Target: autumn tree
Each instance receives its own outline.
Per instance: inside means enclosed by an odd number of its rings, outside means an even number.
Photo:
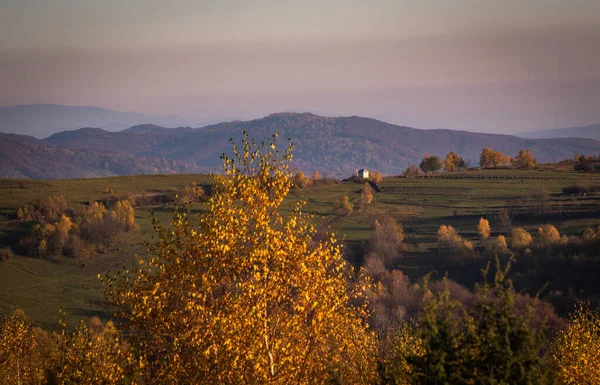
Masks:
[[[437,233],[438,243],[441,249],[448,252],[452,258],[461,258],[474,256],[474,249],[471,242],[461,237],[451,225],[441,225]]]
[[[533,237],[525,230],[521,228],[516,228],[512,230],[511,243],[512,249],[517,250],[521,250],[533,246]]]
[[[0,330],[0,382],[3,384],[42,384],[46,383],[44,357],[41,356],[31,323],[23,311],[16,310],[4,317]]]
[[[502,153],[503,152],[493,150],[488,148],[484,148],[481,153],[480,158],[480,167],[486,168],[497,167],[510,164],[510,157]]]
[[[374,175],[373,180],[375,183],[379,183],[381,182],[383,178],[381,173],[380,171],[376,171]]]
[[[571,316],[567,327],[558,335],[553,344],[552,349],[552,353],[556,369],[556,375],[564,384],[571,385],[590,384],[600,384],[600,312],[597,310],[592,310],[587,306],[579,305],[576,310]]]
[[[268,384],[373,383],[375,374],[376,345],[374,334],[365,327],[366,305],[351,305],[364,302],[361,288],[352,284],[350,267],[342,257],[340,245],[330,233],[321,241],[314,241],[315,228],[302,210],[301,202],[285,217],[279,208],[293,183],[289,165],[292,158],[291,145],[282,154],[276,149],[277,134],[258,145],[244,133],[241,149],[234,145],[233,158],[223,156],[225,176],[215,175],[216,192],[206,203],[207,211],[194,220],[184,212],[175,213],[170,226],[164,227],[155,221],[156,241],[149,248],[148,257],[139,257],[134,269],[108,278],[107,296],[118,307],[120,316],[125,318],[131,343],[146,364],[147,379],[152,383],[186,383],[209,384],[220,383]]]
[[[191,186],[184,186],[183,189],[178,190],[175,194],[174,201],[179,205],[186,205],[191,203],[198,202],[205,198],[206,194],[205,189],[201,186],[197,186],[196,182],[193,182]]]
[[[465,162],[462,157],[461,157],[455,152],[450,152],[446,155],[444,165],[444,171],[447,172],[452,172],[460,170],[465,168]]]
[[[443,164],[439,157],[435,156],[429,156],[427,153],[423,158],[420,164],[420,169],[424,171],[422,172],[429,173],[433,173],[438,171],[442,169],[443,168]]]
[[[320,174],[318,170],[315,170],[315,171],[312,177],[312,180],[319,180],[320,178]]]
[[[110,213],[110,215],[114,216],[119,224],[122,226],[124,231],[128,231],[132,230],[136,228],[135,219],[135,213],[133,208],[128,200],[121,200],[116,203],[113,209]]]
[[[558,230],[552,225],[548,224],[542,226],[538,228],[537,237],[541,247],[544,248],[550,247],[556,244],[560,241],[560,234]]]
[[[519,152],[518,156],[516,157],[516,161],[515,163],[516,167],[523,169],[530,168],[535,168],[537,163],[535,159],[532,154],[530,149],[521,149]]]
[[[124,383],[127,374],[132,375],[134,370],[129,368],[134,366],[134,358],[129,348],[122,340],[119,332],[110,320],[104,325],[96,316],[90,319],[89,326],[82,320],[77,328],[70,334],[64,333],[59,337],[57,371],[56,375],[57,383],[61,385],[74,384],[96,384],[115,385]]]
[[[67,207],[67,203],[63,195],[53,195],[52,196],[48,196],[42,199],[36,199],[28,203],[24,207],[17,209],[17,219],[22,220],[44,222],[52,222],[58,219],[63,214]]]
[[[389,354],[385,361],[385,377],[388,382],[395,385],[409,385],[413,384],[413,377],[415,374],[415,368],[409,360],[420,359],[426,354],[423,342],[420,337],[418,329],[413,325],[404,324],[398,331],[394,337],[393,345]]]
[[[373,197],[374,191],[369,182],[365,182],[361,190],[361,204],[365,206],[371,204],[373,200]]]
[[[373,232],[370,239],[370,252],[376,256],[384,262],[384,264],[392,267],[402,252],[403,250],[404,231],[401,225],[398,225],[394,218],[386,216],[376,220],[374,224]]]
[[[293,187],[300,189],[303,189],[309,187],[312,183],[312,181],[301,171],[299,171],[294,175],[293,180]]]
[[[485,245],[486,240],[489,238],[491,231],[490,225],[488,220],[481,217],[477,226],[478,230],[481,240],[482,245]]]
[[[421,169],[414,163],[408,167],[404,170],[403,175],[407,177],[412,177],[417,176],[421,174]]]
[[[341,208],[343,209],[344,213],[344,215],[347,215],[352,213],[354,208],[354,204],[350,202],[348,196],[344,196],[341,203]]]
[[[496,254],[499,255],[506,251],[507,251],[508,248],[506,240],[504,236],[503,235],[499,235],[496,239],[491,246],[491,251]]]

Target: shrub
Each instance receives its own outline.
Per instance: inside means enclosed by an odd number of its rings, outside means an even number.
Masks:
[[[507,233],[511,232],[512,224],[512,215],[510,211],[506,208],[502,208],[498,213],[498,214],[493,217],[493,221],[495,226],[500,232]]]
[[[197,186],[194,184],[191,186],[187,186],[175,192],[173,201],[179,205],[185,205],[196,202],[200,202],[205,198],[206,194],[204,188],[201,186]],[[123,203],[128,200],[120,200],[117,204],[120,202]]]
[[[11,248],[9,247],[3,247],[1,248],[0,249],[0,261],[6,261],[11,259],[14,258],[14,254]]]
[[[89,244],[80,238],[78,234],[73,234],[65,245],[63,251],[64,255],[68,257],[75,258],[80,258],[85,259],[89,257],[93,254],[93,247]]]
[[[587,182],[583,181],[579,181],[567,186],[562,189],[562,193],[566,195],[570,195],[577,194],[581,195],[590,193],[600,191],[600,186],[590,186]]]
[[[497,255],[499,255],[503,253],[508,249],[506,240],[504,236],[503,235],[499,235],[496,239],[494,243],[492,244],[491,251]]]
[[[582,235],[582,239],[587,242],[588,242],[592,241],[598,237],[598,233],[595,230],[588,226],[584,231]],[[600,225],[599,228],[600,230]]]
[[[351,214],[353,211],[354,206],[349,200],[348,196],[344,196],[342,200],[341,207],[343,210],[345,215]]]

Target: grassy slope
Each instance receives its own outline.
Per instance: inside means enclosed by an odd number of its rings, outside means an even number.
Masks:
[[[468,283],[478,271],[467,273],[440,265],[436,255],[436,231],[441,224],[451,224],[464,236],[478,244],[476,225],[480,216],[490,217],[507,203],[517,201],[523,196],[545,187],[551,195],[551,205],[563,212],[561,216],[539,217],[523,216],[515,219],[512,225],[523,226],[532,231],[540,224],[551,222],[564,234],[578,234],[588,225],[597,225],[599,221],[600,196],[568,197],[561,196],[561,189],[576,180],[588,179],[591,184],[600,184],[600,177],[571,173],[491,170],[459,175],[478,175],[497,178],[510,174],[525,177],[525,179],[411,179],[387,178],[380,184],[382,192],[375,195],[374,204],[347,217],[331,216],[333,203],[347,194],[351,200],[358,200],[361,185],[348,183],[331,186],[321,186],[301,191],[292,191],[285,204],[284,211],[289,209],[298,200],[307,200],[305,211],[316,214],[315,220],[329,223],[333,230],[359,251],[368,239],[375,219],[382,215],[391,215],[405,226],[408,255],[400,267],[414,278],[433,270],[449,271],[452,279],[462,274],[463,282]],[[119,248],[83,261],[61,259],[54,261],[19,256],[8,262],[0,262],[0,312],[15,307],[23,308],[39,324],[46,327],[56,327],[58,306],[62,306],[71,322],[82,316],[100,315],[108,318],[109,310],[104,307],[102,286],[96,278],[97,274],[129,264],[135,254],[144,252],[142,241],[152,234],[149,210],[136,210],[136,220],[140,226],[140,231]],[[45,195],[63,194],[73,209],[80,203],[105,198],[104,188],[111,188],[117,193],[150,193],[167,192],[195,181],[199,184],[210,183],[207,176],[193,175],[151,175],[141,176],[53,181],[26,181],[0,180],[0,245],[13,245],[28,231],[28,225],[10,220],[16,209],[32,199]],[[163,223],[169,220],[169,213],[164,210],[155,210]],[[528,177],[543,177],[546,179],[526,179]]]

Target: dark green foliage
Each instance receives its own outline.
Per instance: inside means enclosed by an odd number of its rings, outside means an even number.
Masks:
[[[496,258],[496,271],[492,285],[486,281],[476,287],[476,294],[474,304],[468,308],[464,304],[450,299],[448,289],[436,294],[424,304],[420,327],[420,335],[425,351],[424,355],[413,355],[408,357],[408,361],[412,368],[412,382],[416,384],[522,384],[526,385],[547,384],[552,382],[547,370],[545,338],[546,326],[533,318],[533,307],[528,303],[523,310],[516,305],[517,296],[511,281],[507,276],[510,266],[510,261],[504,270]],[[489,265],[483,272],[485,279],[489,272]]]
[[[474,384],[545,384],[551,382],[544,370],[545,351],[544,340],[545,324],[539,325],[535,328],[532,315],[533,309],[530,304],[524,309],[518,309],[515,302],[516,294],[511,281],[507,276],[511,262],[509,261],[504,271],[501,267],[498,259],[496,259],[496,270],[493,286],[486,281],[483,285],[476,285],[476,298],[474,308],[469,314],[474,323],[473,328],[469,329],[467,340],[470,350],[477,353],[472,355],[470,365],[474,378]],[[489,263],[484,272],[484,278],[489,274]]]
[[[467,364],[469,361],[466,348],[465,333],[466,326],[463,322],[466,318],[464,305],[458,301],[450,299],[449,290],[444,290],[425,302],[420,327],[421,340],[425,351],[425,355],[409,355],[407,360],[413,371],[411,380],[415,384],[431,385],[444,384],[461,384],[466,382],[469,377]]]

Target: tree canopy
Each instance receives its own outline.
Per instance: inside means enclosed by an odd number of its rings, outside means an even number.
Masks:
[[[207,201],[207,211],[194,220],[185,212],[177,212],[168,228],[155,223],[156,240],[149,249],[149,257],[139,257],[134,271],[126,270],[108,280],[107,294],[127,321],[128,333],[135,349],[144,355],[142,360],[153,383],[179,383],[310,384],[331,382],[360,384],[372,382],[376,374],[376,337],[366,326],[366,305],[359,285],[352,284],[352,270],[342,257],[340,245],[331,233],[321,241],[312,241],[316,231],[302,211],[302,201],[285,217],[278,211],[293,182],[289,164],[292,159],[292,144],[281,154],[277,149],[277,135],[259,144],[244,135],[241,147],[234,146],[233,157],[223,157],[225,175],[214,176],[218,191]]]

